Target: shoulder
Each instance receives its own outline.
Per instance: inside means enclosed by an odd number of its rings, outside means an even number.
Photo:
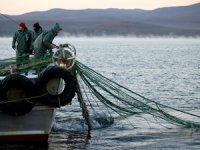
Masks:
[[[44,32],[41,28],[38,32],[38,34],[40,34]]]
[[[26,30],[25,28],[24,33],[32,33],[32,31],[27,29]]]
[[[27,33],[32,34],[34,32],[32,31],[27,29]]]
[[[20,34],[20,30],[16,31],[14,35],[19,35]]]
[[[35,33],[35,31],[29,30],[30,33],[33,34]]]
[[[44,36],[46,37],[50,37],[52,35],[52,31],[50,30],[46,31],[43,31]]]

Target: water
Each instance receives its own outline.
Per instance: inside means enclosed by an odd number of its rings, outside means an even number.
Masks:
[[[96,71],[141,95],[172,107],[178,108],[189,111],[195,112],[200,115],[199,111],[200,107],[200,38],[132,38],[128,37],[90,38],[83,37],[75,38],[66,37],[62,38],[57,37],[53,42],[57,44],[62,43],[71,43],[77,48],[77,59]],[[84,120],[81,115],[80,108],[75,97],[71,105],[57,110],[56,121],[49,139],[48,146],[18,144],[10,145],[1,144],[0,149],[47,149],[54,150],[79,149],[118,150],[126,150],[133,149],[146,150],[163,149],[168,150],[175,149],[196,150],[200,148],[200,131],[193,129],[185,129],[181,127],[172,126],[171,128],[166,124],[160,125],[154,118],[146,117],[149,120],[144,119],[144,116],[132,116],[127,119],[122,119],[114,120],[114,124],[111,120],[105,123],[103,127],[96,121],[95,117],[91,117],[93,128],[91,132],[91,139],[87,139],[87,127]],[[11,48],[11,38],[0,38],[0,59],[8,58],[16,55]],[[102,115],[102,119],[106,117]]]

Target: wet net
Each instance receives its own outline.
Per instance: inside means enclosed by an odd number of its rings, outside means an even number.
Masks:
[[[5,76],[13,73],[13,71],[17,73],[23,73],[31,71],[37,70],[46,66],[50,64],[51,62],[52,64],[52,57],[49,55],[48,55],[44,57],[36,60],[32,57],[28,59],[30,60],[24,60],[22,59],[19,64],[16,60],[16,57],[0,60],[0,76]]]
[[[131,115],[139,115],[148,114],[152,116],[156,119],[160,119],[168,122],[175,125],[182,126],[189,128],[200,128],[200,116],[178,109],[174,108],[168,106],[149,99],[139,94],[134,92],[127,88],[109,79],[93,70],[80,62],[77,61],[75,69],[77,73],[78,83],[82,85],[81,88],[85,100],[93,111],[101,111],[106,109],[99,109],[93,108],[94,104],[103,107],[102,103],[114,118],[125,118]],[[107,121],[109,120],[104,120]]]

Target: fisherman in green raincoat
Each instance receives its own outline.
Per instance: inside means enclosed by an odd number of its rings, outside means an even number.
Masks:
[[[57,48],[57,46],[56,45],[52,43],[54,38],[58,35],[59,31],[61,31],[62,30],[59,25],[57,22],[54,27],[51,30],[42,32],[36,39],[33,44],[34,50],[34,57],[35,59],[39,59],[44,57],[48,54],[48,50],[51,56],[53,53],[52,49]]]
[[[37,21],[34,25],[33,23],[33,29],[32,36],[32,40],[35,41],[35,40],[43,31],[42,27],[40,26],[38,22]]]
[[[42,27],[40,26],[38,22],[37,21],[34,25],[33,23],[33,31],[31,32],[32,36],[32,49],[33,51],[33,44],[36,39],[43,31]],[[30,53],[32,54],[33,52]]]
[[[24,63],[27,63],[29,60],[29,56],[31,49],[32,41],[32,37],[31,33],[27,28],[24,22],[21,22],[19,25],[19,30],[15,32],[14,36],[13,37],[12,43],[12,47],[16,52],[16,62],[17,66],[19,66]]]

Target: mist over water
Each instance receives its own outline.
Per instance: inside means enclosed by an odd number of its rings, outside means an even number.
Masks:
[[[69,43],[75,46],[77,51],[77,60],[88,66],[94,70],[139,94],[163,104],[191,112],[195,112],[200,115],[200,64],[200,38],[187,38],[181,37],[177,38],[167,37],[139,37],[141,38],[132,37],[56,37],[53,42],[58,45],[60,44]],[[80,107],[75,96],[71,105],[57,109],[56,120],[49,141],[48,149],[52,150],[56,149],[60,150],[65,149],[96,149],[101,150],[110,149],[132,149],[147,150],[162,149],[169,150],[173,149],[198,150],[200,146],[200,134],[199,130],[193,129],[184,129],[181,127],[173,126],[167,123],[162,123],[148,115],[138,116],[132,116],[126,119],[122,118],[114,121],[110,118],[102,114],[98,117],[107,121],[103,123],[98,122],[99,118],[91,117],[93,128],[90,141],[87,138],[87,126],[82,116]],[[0,59],[10,58],[15,56],[15,52],[12,50],[11,45],[12,38],[0,38]],[[26,149],[27,145],[16,145],[14,146],[4,145],[4,149]],[[29,149],[45,149],[37,146],[28,147]]]

